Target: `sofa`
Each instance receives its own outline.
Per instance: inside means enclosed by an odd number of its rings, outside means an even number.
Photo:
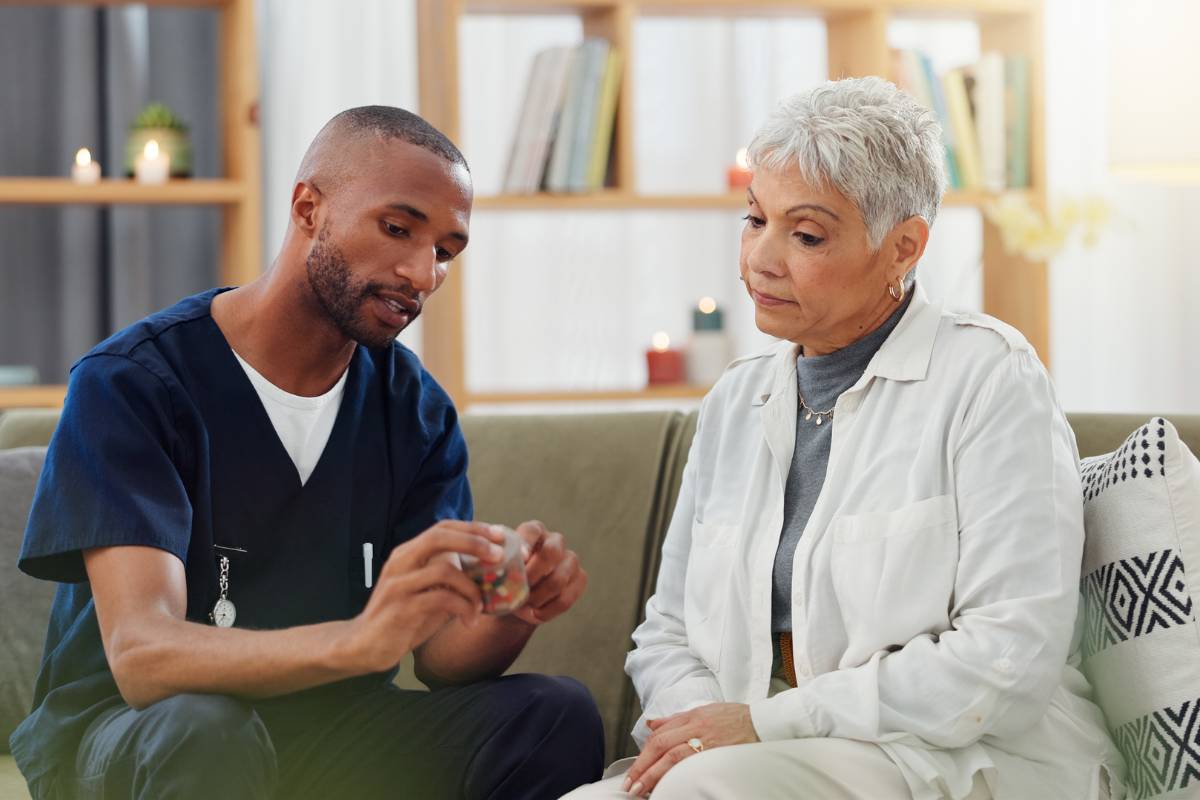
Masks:
[[[631,754],[635,749],[628,733],[640,713],[635,693],[623,670],[624,657],[655,581],[660,548],[674,504],[696,420],[694,414],[658,411],[608,414],[521,416],[466,416],[462,423],[471,454],[470,474],[479,519],[510,524],[534,517],[565,533],[590,575],[589,590],[574,610],[540,630],[512,669],[574,676],[589,687],[603,715],[608,760]],[[28,797],[22,780],[7,752],[7,738],[18,715],[28,709],[54,587],[18,573],[15,563],[44,450],[58,417],[54,411],[12,410],[0,416],[0,643],[0,799]],[[1146,415],[1070,415],[1082,456],[1113,451]],[[1200,416],[1171,417],[1192,452],[1200,452]],[[419,689],[410,664],[403,664],[397,683]]]

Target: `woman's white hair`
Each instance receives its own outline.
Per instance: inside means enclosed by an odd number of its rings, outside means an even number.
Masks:
[[[945,187],[944,152],[941,127],[934,114],[889,82],[874,76],[831,81],[782,101],[753,138],[747,153],[752,168],[779,169],[795,164],[807,182],[837,190],[857,206],[866,225],[871,248],[876,251],[895,224],[916,215],[933,225]]]

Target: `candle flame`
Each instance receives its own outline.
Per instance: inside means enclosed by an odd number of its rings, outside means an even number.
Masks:
[[[664,352],[669,349],[670,341],[668,334],[662,331],[659,331],[654,334],[652,338],[652,345],[655,351],[660,352]]]
[[[159,143],[155,140],[151,139],[146,144],[144,150],[144,157],[149,160],[156,160],[159,156]]]
[[[90,151],[86,148],[81,148],[77,153],[75,159],[76,164],[81,167],[86,167],[92,162]]]
[[[711,314],[716,310],[717,306],[716,301],[710,297],[704,297],[699,300],[698,307],[701,312],[705,314]]]
[[[741,169],[745,170],[749,168],[748,153],[747,148],[742,148],[737,151],[735,159],[737,166]]]

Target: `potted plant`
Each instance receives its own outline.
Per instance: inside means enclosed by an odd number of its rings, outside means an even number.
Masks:
[[[133,176],[136,159],[142,154],[147,142],[154,139],[158,143],[160,150],[170,155],[170,176],[175,177],[190,177],[192,172],[192,151],[187,125],[163,103],[152,103],[144,108],[132,124],[126,141],[124,170],[127,176]]]

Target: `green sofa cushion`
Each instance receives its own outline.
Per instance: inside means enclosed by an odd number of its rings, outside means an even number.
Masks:
[[[28,577],[18,570],[16,564],[34,491],[45,456],[45,446],[0,450],[0,577],[0,659],[0,753],[8,753],[8,737],[30,710],[34,685],[41,656],[55,585]]]

